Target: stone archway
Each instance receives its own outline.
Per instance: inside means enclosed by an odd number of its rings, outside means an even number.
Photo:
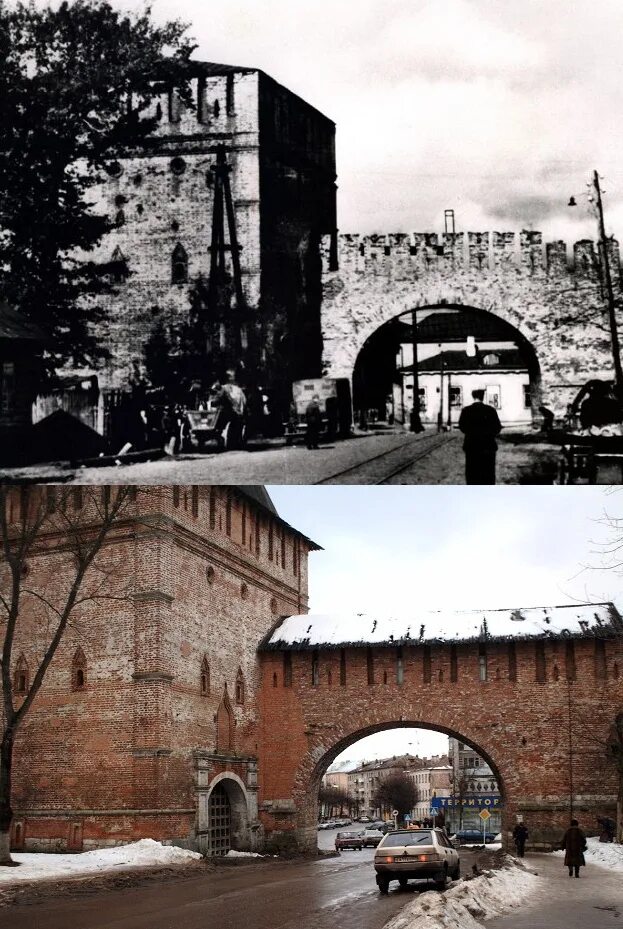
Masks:
[[[477,233],[436,235],[425,233],[361,236],[340,234],[338,244],[339,270],[331,264],[328,238],[323,244],[323,300],[322,305],[323,369],[328,376],[352,378],[356,360],[367,339],[386,322],[416,307],[462,305],[491,313],[512,326],[533,348],[541,366],[542,402],[560,415],[589,377],[612,378],[612,363],[599,270],[592,241],[575,242],[572,261],[568,261],[565,242],[552,242],[544,246],[539,232],[523,231],[517,239],[513,233]],[[610,242],[615,289],[620,292],[618,244]]]
[[[500,794],[500,802],[495,808],[503,813],[505,808],[505,783],[499,766],[494,758],[490,756],[487,750],[460,732],[440,726],[419,724],[403,721],[385,725],[379,724],[368,726],[360,730],[356,730],[333,745],[316,764],[309,778],[309,788],[306,795],[312,800],[316,797],[316,803],[312,805],[311,813],[318,821],[318,798],[322,779],[333,762],[338,756],[365,737],[381,732],[402,729],[417,728],[442,733],[457,740],[472,749],[490,768]],[[449,799],[459,806],[460,795],[466,788],[456,784]],[[470,798],[469,805],[466,799],[466,809],[476,805],[476,801]]]
[[[469,401],[470,389],[485,387],[487,383],[503,384],[501,391],[502,402],[498,410],[503,423],[526,423],[538,419],[538,410],[541,403],[541,366],[533,345],[516,327],[487,311],[470,306],[443,303],[435,306],[417,307],[384,323],[365,340],[356,358],[351,377],[353,404],[356,419],[362,410],[378,412],[378,417],[382,419],[387,396],[392,396],[392,414],[398,423],[408,424],[410,417],[398,415],[397,407],[405,405],[404,380],[408,379],[407,396],[409,411],[413,406],[412,374],[401,374],[399,358],[405,348],[408,353],[408,371],[412,372],[412,322],[415,314],[417,322],[420,387],[423,394],[435,383],[438,394],[439,364],[431,374],[430,355],[444,350],[438,357],[443,359],[447,372],[454,371],[457,358],[463,357],[465,373],[441,375],[443,396],[441,405],[446,419],[451,380],[461,395],[460,406]],[[458,336],[463,331],[474,339],[474,351],[481,358],[495,356],[498,361],[502,358],[502,366],[469,370],[466,339]],[[429,422],[437,422],[437,410],[427,418]],[[421,417],[426,421],[426,402]],[[395,402],[400,393],[403,399],[400,404]],[[511,356],[512,364],[504,363]]]
[[[286,631],[277,628],[261,649],[262,692],[271,696],[263,702],[260,756],[260,809],[266,835],[289,835],[296,846],[309,850],[316,848],[317,794],[321,774],[342,749],[366,733],[405,726],[446,732],[473,746],[491,766],[504,790],[503,837],[507,845],[516,814],[523,815],[534,846],[549,849],[557,844],[572,810],[594,821],[595,815],[611,815],[616,806],[617,774],[600,753],[623,697],[622,680],[618,674],[623,646],[623,625],[612,605],[602,605],[603,613],[588,604],[585,612],[574,607],[554,607],[559,624],[554,631],[549,609],[498,611],[457,615],[457,639],[439,632],[445,621],[441,614],[384,624],[366,615],[327,622],[327,617],[290,617]],[[282,670],[285,654],[290,654],[291,673],[276,690],[272,678]],[[535,637],[516,632],[527,620],[537,623]],[[508,620],[504,635],[495,635],[496,624]],[[600,767],[600,785],[596,790],[595,771]]]
[[[230,849],[241,850],[249,850],[252,844],[250,827],[249,801],[246,788],[242,780],[234,772],[224,772],[213,779],[208,789],[199,793],[197,841],[199,849],[207,855],[225,855]]]

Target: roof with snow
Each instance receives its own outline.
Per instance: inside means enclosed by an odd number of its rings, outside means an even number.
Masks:
[[[422,612],[407,618],[384,617],[361,613],[353,615],[296,615],[283,618],[265,638],[260,646],[261,650],[298,650],[375,645],[413,645],[448,642],[488,641],[518,639],[606,637],[623,636],[623,620],[612,603],[604,603],[564,606],[462,611],[448,611]]]

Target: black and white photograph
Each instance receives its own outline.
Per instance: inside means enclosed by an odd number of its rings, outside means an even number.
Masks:
[[[615,0],[238,0],[0,0],[0,927],[29,929],[611,929],[623,915],[623,280],[619,240],[623,230],[623,4]]]
[[[619,334],[622,295],[618,235],[623,216],[619,34],[623,16],[619,3],[468,0],[316,3],[246,2],[206,7],[204,3],[58,2],[2,3],[3,127],[0,214],[1,479],[92,483],[259,482],[302,484],[619,484],[623,457],[623,374]]]

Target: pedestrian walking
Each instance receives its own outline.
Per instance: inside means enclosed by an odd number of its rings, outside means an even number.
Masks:
[[[560,847],[565,851],[564,865],[568,868],[569,877],[574,876],[579,879],[579,870],[581,866],[585,866],[584,852],[587,847],[587,841],[584,833],[579,827],[579,823],[577,819],[572,819],[570,826],[565,833]]]
[[[161,426],[164,442],[165,452],[172,456],[176,454],[179,435],[179,424],[175,409],[173,405],[168,405],[165,409],[162,417]]]
[[[322,414],[319,401],[319,396],[315,394],[306,409],[305,417],[307,426],[306,437],[306,443],[307,449],[318,449],[318,442],[322,424]]]
[[[465,437],[463,447],[465,454],[465,476],[467,484],[496,484],[495,468],[497,445],[495,440],[502,428],[497,412],[493,407],[484,403],[484,390],[473,390],[472,395],[474,402],[462,409],[458,424]]]
[[[229,401],[230,406],[229,423],[226,439],[226,448],[231,449],[238,449],[244,444],[246,423],[246,415],[247,401],[245,392],[237,382],[235,369],[228,369],[226,373],[226,382],[222,387],[222,391]]]
[[[523,822],[518,822],[513,831],[513,837],[518,857],[523,858],[525,853],[525,844],[529,833],[527,828]]]

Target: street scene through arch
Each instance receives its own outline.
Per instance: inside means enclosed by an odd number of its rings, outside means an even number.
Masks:
[[[402,724],[366,736],[357,733],[346,747],[336,746],[340,751],[320,779],[319,796],[319,836],[321,847],[327,844],[320,832],[345,825],[356,830],[375,827],[384,831],[394,826],[422,826],[443,825],[451,836],[467,829],[481,833],[487,842],[494,840],[500,832],[503,803],[503,787],[493,762],[484,758],[482,750],[469,744],[464,737],[435,730],[415,728]]]
[[[503,425],[509,427],[526,427],[538,418],[541,394],[540,365],[535,351],[528,339],[512,325],[492,313],[471,307],[442,305],[414,308],[381,325],[365,342],[357,357],[353,372],[353,401],[356,421],[364,427],[379,421],[408,428],[413,425],[414,391],[418,394],[418,408],[421,424],[449,428],[457,425],[462,407],[471,401],[472,390],[484,390],[486,402],[495,408]]]

